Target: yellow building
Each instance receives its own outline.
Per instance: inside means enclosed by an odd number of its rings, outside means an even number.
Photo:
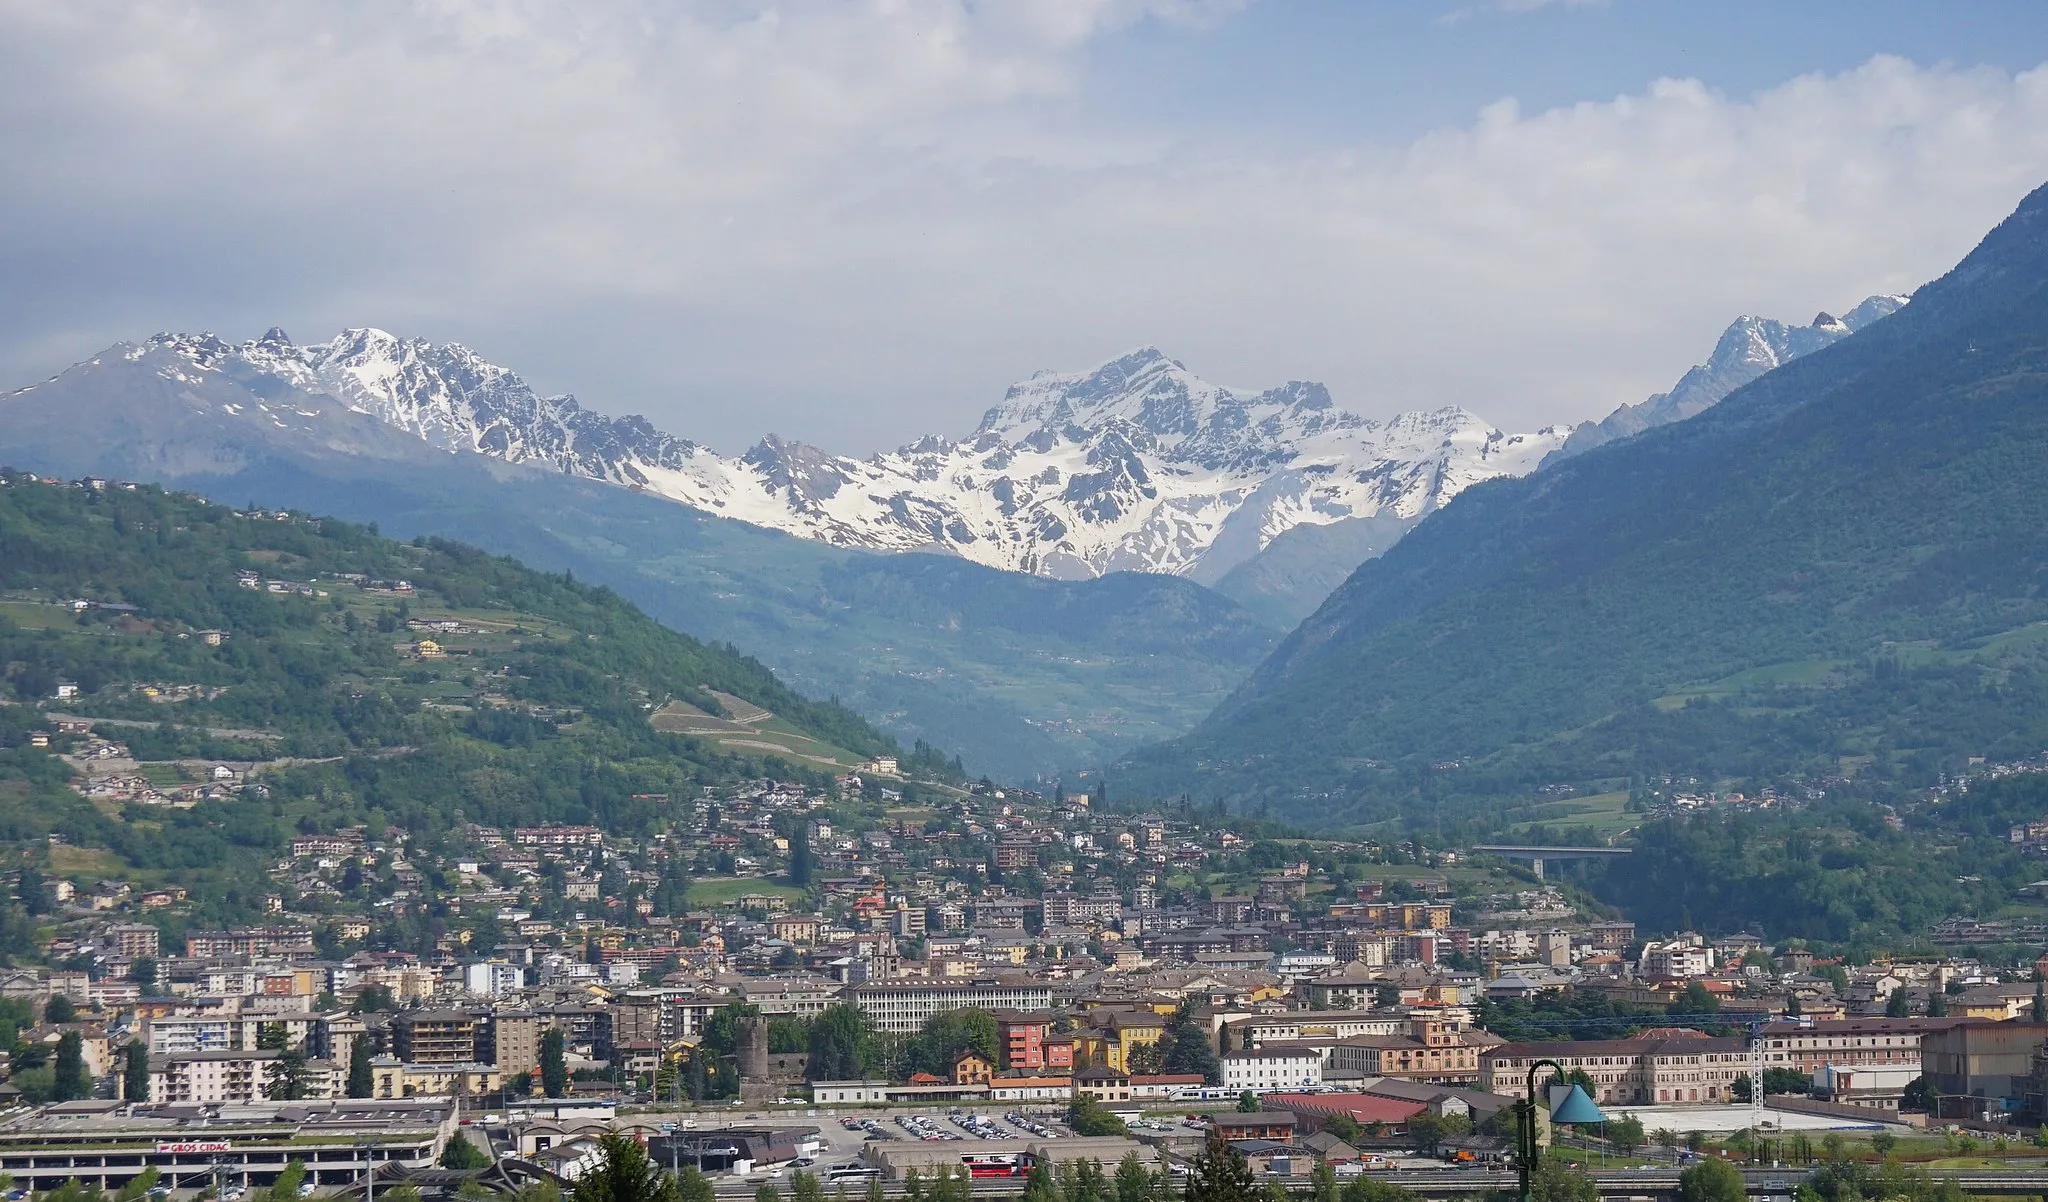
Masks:
[[[1131,1053],[1137,1048],[1157,1043],[1164,1035],[1165,1019],[1151,1010],[1094,1011],[1089,1017],[1095,1026],[1074,1032],[1076,1061],[1084,1060],[1090,1066],[1128,1073]]]
[[[497,1066],[477,1063],[425,1064],[403,1064],[388,1056],[378,1056],[373,1061],[373,1097],[392,1098],[464,1096],[474,1097],[499,1091],[503,1085],[503,1075]]]

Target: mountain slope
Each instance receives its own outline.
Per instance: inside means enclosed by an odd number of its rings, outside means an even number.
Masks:
[[[1775,320],[1748,316],[1740,317],[1723,332],[1707,362],[1692,367],[1669,392],[1657,394],[1638,404],[1624,405],[1599,422],[1586,422],[1574,429],[1564,445],[1545,460],[1546,464],[1582,453],[1603,444],[1693,416],[1714,405],[1736,389],[1793,360],[1830,345],[1906,305],[1908,297],[1879,294],[1866,299],[1838,318],[1823,312],[1808,326],[1791,326]]]
[[[297,507],[380,524],[391,533],[441,535],[607,584],[673,628],[745,648],[812,695],[838,696],[907,742],[923,738],[964,756],[974,769],[1019,778],[1112,757],[1133,745],[1186,731],[1274,646],[1278,635],[1224,599],[1184,579],[1130,575],[1072,583],[1018,576],[947,557],[864,555],[717,518],[646,493],[560,472],[554,461],[513,464],[457,446],[451,451],[322,394],[282,388],[272,374],[195,369],[190,353],[160,342],[112,349],[48,381],[0,400],[0,463],[70,477],[93,475],[174,483],[228,502]],[[531,432],[559,424],[522,424],[518,445],[572,451],[581,442],[553,443]]]
[[[846,708],[801,697],[756,662],[665,629],[610,592],[443,541],[400,544],[339,521],[268,512],[253,515],[142,487],[91,488],[0,474],[0,736],[0,841],[64,844],[110,857],[132,878],[191,888],[196,924],[259,920],[272,866],[296,832],[396,823],[427,847],[465,821],[507,826],[553,821],[600,824],[611,834],[646,836],[688,809],[703,787],[770,775],[831,788],[831,775],[895,745]],[[80,740],[60,733],[47,753],[28,738],[57,715],[91,720],[97,733],[125,743],[139,765],[114,770],[167,790],[181,760],[234,761],[249,788],[180,805],[117,781],[87,800],[70,785],[76,769],[54,759]],[[683,738],[656,730],[649,713],[676,701],[713,714],[745,707],[749,737]],[[432,917],[424,907],[399,905],[379,920],[416,932]],[[78,695],[53,700],[58,681],[76,682]]]
[[[1313,797],[1328,818],[1375,815],[1456,789],[1506,789],[1551,780],[1675,771],[1725,775],[1732,764],[1763,780],[1831,775],[1842,756],[1871,757],[1869,771],[1928,772],[1948,757],[2038,748],[2048,735],[2034,622],[2048,621],[2048,405],[2048,188],[2033,194],[1962,263],[1891,317],[1763,376],[1696,417],[1582,454],[1530,477],[1474,486],[1356,574],[1194,735],[1126,762],[1134,781],[1248,796]],[[1378,766],[1421,763],[1421,777]]]

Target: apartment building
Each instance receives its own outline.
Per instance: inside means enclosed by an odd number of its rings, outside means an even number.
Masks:
[[[1296,1011],[1270,1016],[1242,1020],[1229,1024],[1230,1045],[1254,1048],[1273,1042],[1291,1042],[1317,1039],[1334,1041],[1364,1036],[1392,1036],[1406,1033],[1411,1022],[1405,1015],[1385,1011],[1363,1010],[1339,1010],[1335,1011]]]
[[[1536,1060],[1555,1060],[1566,1073],[1581,1068],[1593,1082],[1595,1101],[1628,1104],[1730,1101],[1734,1078],[1747,1075],[1749,1057],[1742,1039],[1674,1036],[1618,1040],[1547,1043],[1503,1044],[1480,1054],[1479,1088],[1490,1093],[1518,1096],[1525,1086],[1527,1071]]]
[[[1263,1049],[1252,1051],[1235,1051],[1224,1054],[1221,1059],[1221,1079],[1227,1089],[1262,1091],[1320,1087],[1323,1080],[1323,1058],[1312,1049]]]
[[[538,1055],[541,1026],[538,1016],[530,1012],[503,1012],[490,1015],[488,1043],[493,1052],[492,1061],[503,1075],[508,1077],[530,1072],[539,1065]]]
[[[868,983],[847,988],[844,998],[866,1013],[879,1031],[915,1032],[932,1016],[943,1011],[970,1007],[986,1010],[1049,1010],[1053,1006],[1050,984],[1024,978],[934,979],[924,981]]]
[[[515,828],[513,840],[514,845],[543,848],[598,847],[604,843],[604,833],[598,828],[590,826],[552,824],[539,826]]]
[[[283,1053],[275,1050],[220,1050],[150,1056],[150,1101],[154,1103],[247,1103],[262,1100]],[[309,1060],[302,1069],[301,1082],[306,1098],[321,1099],[338,1096],[343,1092],[340,1067],[330,1060]]]
[[[738,984],[745,1001],[759,1007],[765,1017],[812,1017],[840,1000],[841,985],[823,978],[801,975],[782,975],[778,976],[742,979]]]
[[[1324,975],[1312,978],[1307,983],[1307,991],[1311,1005],[1316,1008],[1343,1011],[1356,1011],[1368,1008],[1377,1000],[1381,992],[1393,987],[1385,973],[1354,961]]]
[[[157,927],[147,924],[133,923],[129,924],[115,924],[106,929],[105,938],[106,945],[117,955],[131,959],[148,957],[153,958],[160,954],[160,933]]]
[[[1048,1067],[1045,1043],[1051,1027],[1050,1016],[1029,1014],[1013,1011],[1004,1011],[994,1015],[998,1026],[998,1043],[1003,1051],[1003,1062],[1006,1068],[1017,1071],[1036,1072]],[[1071,1069],[1070,1062],[1063,1067]]]
[[[236,1050],[240,1043],[240,1021],[235,1016],[169,1016],[149,1019],[147,1028],[148,1046],[152,1054],[188,1055],[202,1052]]]
[[[1082,926],[1097,922],[1114,922],[1122,915],[1121,899],[1113,892],[1098,890],[1086,895],[1071,893],[1048,893],[1043,900],[1043,919],[1047,926]]]
[[[227,957],[281,957],[295,953],[315,952],[316,948],[311,928],[300,925],[277,925],[187,932],[185,956],[192,959],[213,959]]]
[[[1403,1034],[1354,1036],[1334,1043],[1328,1055],[1328,1067],[1382,1077],[1389,1077],[1440,1084],[1475,1084],[1479,1079],[1481,1053],[1500,1044],[1498,1038],[1477,1030],[1460,1031],[1437,1019],[1415,1018]]]
[[[400,1063],[393,1058],[379,1056],[372,1061],[372,1096],[379,1099],[392,1098],[465,1096],[474,1097],[495,1092],[502,1088],[503,1075],[496,1066],[475,1063],[411,1064]]]
[[[491,997],[516,991],[524,987],[526,978],[526,968],[503,961],[493,960],[463,965],[464,991],[476,996]]]
[[[1809,1075],[1826,1067],[1920,1066],[1923,1035],[1946,1030],[1964,1021],[1961,1017],[1910,1017],[1906,1018],[1800,1019],[1766,1024],[1763,1029],[1766,1068],[1790,1068]]]
[[[477,1060],[478,1017],[467,1012],[454,1010],[419,1010],[402,1012],[391,1021],[394,1050],[398,1059],[412,1065],[438,1065],[471,1063]]]

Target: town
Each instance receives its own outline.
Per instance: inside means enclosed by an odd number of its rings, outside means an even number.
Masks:
[[[2038,964],[2019,970],[1957,955],[1857,964],[1745,935],[1650,937],[1535,869],[1571,849],[1420,850],[1412,845],[1278,837],[1210,810],[1115,813],[1087,793],[1044,795],[977,782],[907,801],[898,764],[885,758],[819,786],[768,778],[655,802],[673,816],[660,838],[627,839],[591,825],[465,826],[427,846],[399,827],[305,830],[270,867],[265,923],[217,930],[189,925],[186,891],[23,866],[9,882],[38,922],[42,962],[0,976],[0,1004],[12,1026],[0,1170],[28,1188],[119,1187],[152,1170],[169,1188],[229,1191],[290,1176],[304,1192],[349,1190],[450,1164],[505,1192],[590,1171],[606,1131],[638,1131],[652,1156],[746,1188],[789,1172],[894,1184],[956,1169],[974,1178],[1022,1176],[1034,1165],[1139,1163],[1170,1181],[1218,1134],[1267,1180],[1386,1170],[1425,1193],[1435,1165],[1506,1165],[1525,1079],[1540,1061],[1619,1123],[1594,1143],[1620,1155],[1660,1140],[1671,1158],[1845,1131],[1883,1146],[1901,1136],[2022,1145],[2048,1112],[2048,1040]],[[120,746],[61,716],[38,745],[73,755],[81,771]],[[434,915],[432,949],[391,946],[389,924],[408,913]],[[244,788],[232,769],[203,788]],[[52,834],[50,862],[77,863]]]

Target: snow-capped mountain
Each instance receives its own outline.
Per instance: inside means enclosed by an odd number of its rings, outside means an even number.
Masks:
[[[419,339],[402,339],[377,329],[350,329],[324,344],[300,346],[275,326],[258,339],[233,346],[211,334],[159,334],[126,353],[135,360],[163,350],[271,400],[293,395],[300,405],[324,395],[445,450],[468,450],[512,462],[534,462],[571,474],[636,485],[645,483],[631,474],[631,464],[678,465],[697,449],[661,433],[639,416],[614,419],[581,408],[572,396],[542,397],[514,373],[457,344],[438,345]]]
[[[1725,329],[1707,363],[1693,366],[1669,392],[1654,395],[1640,403],[1624,405],[1599,422],[1585,422],[1575,429],[1555,458],[1562,459],[1656,426],[1681,421],[1707,409],[1743,385],[1788,362],[1824,348],[1904,306],[1910,297],[1902,295],[1873,295],[1838,318],[1823,311],[1807,326],[1793,326],[1775,320],[1743,315]]]
[[[771,437],[736,459],[665,434],[640,417],[610,418],[583,408],[571,396],[543,397],[512,372],[459,345],[404,339],[373,329],[348,330],[327,343],[301,346],[276,329],[237,347],[210,335],[159,335],[128,353],[171,352],[178,371],[217,372],[254,393],[312,413],[328,398],[446,450],[464,450],[648,490],[696,508],[844,547],[886,551],[942,551],[1002,569],[1082,579],[1123,570],[1173,573],[1213,582],[1294,527],[1381,515],[1412,520],[1479,480],[1531,470],[1566,439],[1565,428],[1509,435],[1456,407],[1374,421],[1337,407],[1321,384],[1293,382],[1259,393],[1207,383],[1154,348],[1142,348],[1080,375],[1042,372],[1014,386],[964,440],[928,437],[894,452],[859,460]]]

